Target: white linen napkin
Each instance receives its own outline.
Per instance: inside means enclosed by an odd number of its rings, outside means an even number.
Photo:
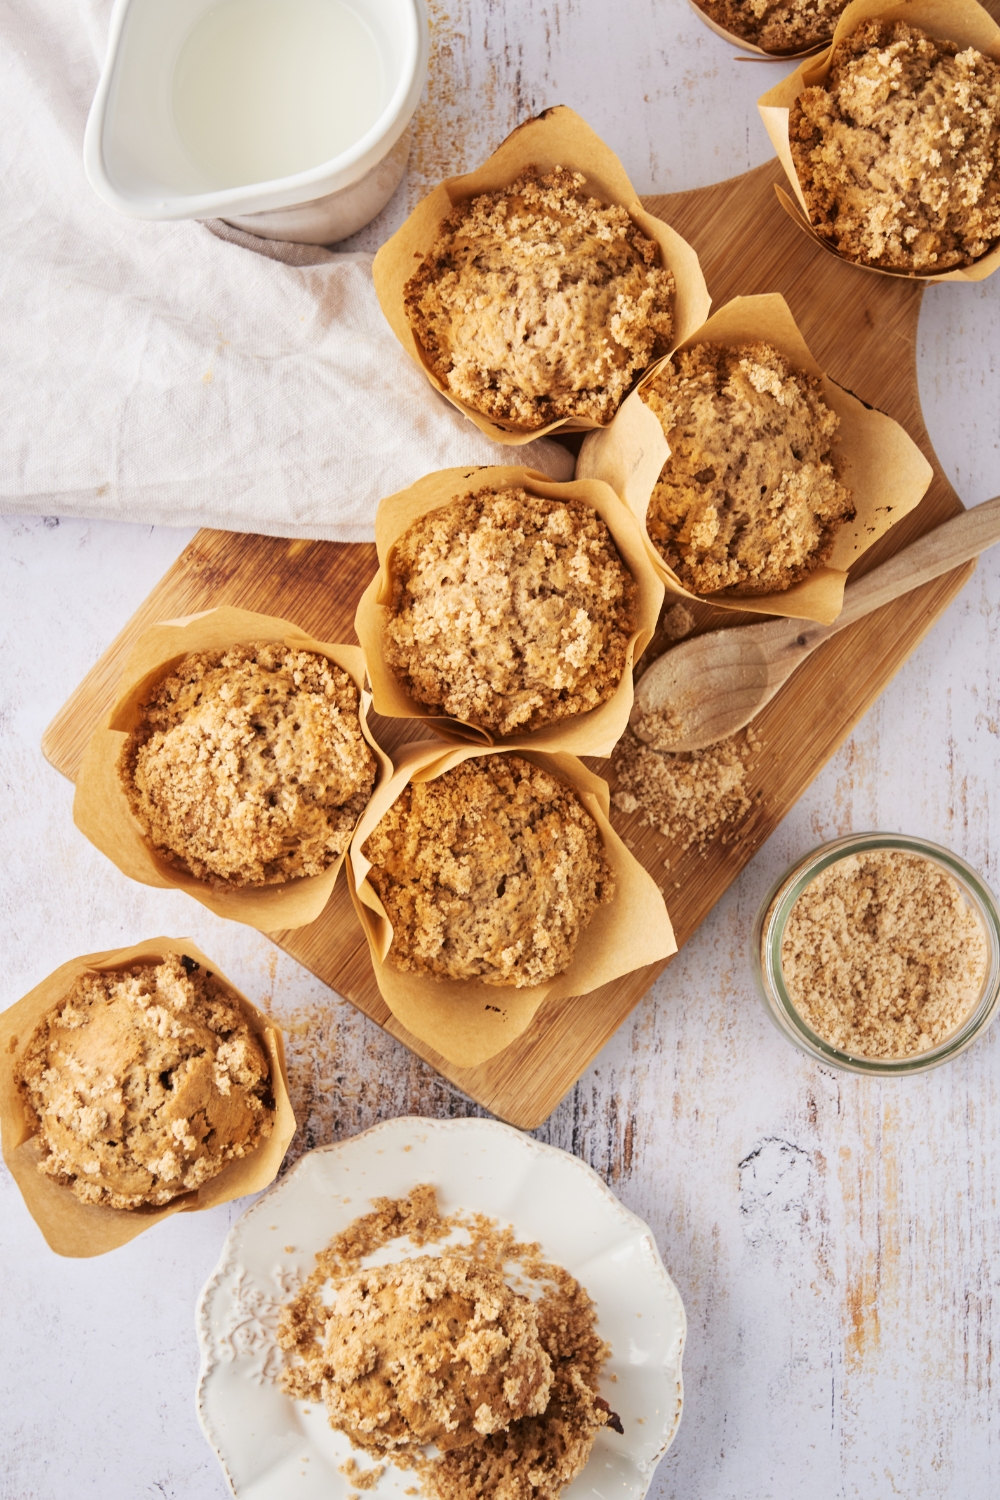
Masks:
[[[571,477],[573,461],[566,449],[546,439],[515,450],[492,443],[438,395],[403,353],[377,305],[369,256],[257,240],[220,224],[133,221],[102,203],[85,180],[81,156],[84,127],[105,47],[111,0],[7,0],[0,17],[0,513],[87,517],[353,541],[371,540],[378,500],[434,469],[463,464],[525,463],[559,479]]]

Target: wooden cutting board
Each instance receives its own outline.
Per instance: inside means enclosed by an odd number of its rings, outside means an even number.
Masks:
[[[852,268],[822,251],[795,227],[776,201],[772,185],[783,176],[777,162],[770,162],[752,172],[705,189],[643,200],[649,210],[668,221],[697,248],[716,309],[736,294],[783,293],[817,360],[835,380],[900,421],[934,465],[934,479],[924,501],[861,560],[862,572],[963,508],[936,461],[922,418],[916,378],[916,336],[922,286]],[[753,811],[704,853],[681,854],[632,816],[615,815],[616,826],[665,891],[679,946],[687,940],[817,774],[972,573],[972,563],[895,602],[838,635],[812,656],[754,724],[764,744],[747,780]],[[123,662],[137,634],[150,623],[227,603],[290,618],[322,640],[353,642],[354,607],[376,567],[375,546],[279,539],[201,530],[51,723],[42,740],[45,756],[73,780],[88,736],[110,704]],[[585,996],[543,1005],[528,1031],[497,1057],[473,1069],[455,1068],[399,1026],[378,994],[365,944],[342,879],[326,912],[308,928],[272,934],[275,942],[487,1109],[524,1129],[542,1122],[648,990],[661,966],[636,972]],[[756,619],[696,606],[699,630]],[[375,731],[389,751],[405,737],[398,723],[375,719]]]

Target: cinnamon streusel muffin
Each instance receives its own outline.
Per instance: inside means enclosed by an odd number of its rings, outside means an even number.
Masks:
[[[142,709],[142,724],[128,736],[118,770],[133,813],[157,851],[173,864],[217,887],[263,886],[321,873],[345,850],[374,784],[377,762],[359,727],[357,688],[347,672],[317,653],[260,642],[186,656],[158,685]]]
[[[533,1303],[511,1290],[497,1270],[455,1256],[423,1257],[357,1271],[335,1285],[321,1340],[297,1378],[322,1393],[332,1427],[347,1433],[355,1445],[379,1454],[431,1442],[444,1452],[470,1444],[479,1435],[506,1431],[512,1422],[545,1412],[552,1384],[552,1363],[540,1343]]]
[[[353,1445],[413,1471],[427,1500],[557,1500],[586,1465],[599,1432],[624,1433],[623,1422],[599,1393],[601,1372],[611,1352],[597,1331],[597,1310],[583,1286],[562,1267],[545,1260],[539,1244],[517,1242],[513,1229],[477,1213],[441,1213],[433,1186],[419,1183],[404,1198],[375,1198],[372,1209],[345,1226],[316,1257],[316,1267],[281,1310],[276,1337],[287,1358],[277,1382],[292,1399],[326,1404],[330,1426],[347,1433]],[[440,1260],[427,1253],[414,1261],[367,1268],[362,1264],[401,1238],[418,1247],[441,1245]],[[339,1470],[357,1490],[374,1488],[387,1465],[359,1469],[350,1458]],[[530,1301],[512,1292],[507,1275],[533,1293]],[[437,1451],[428,1453],[424,1445],[433,1439]]]
[[[602,518],[583,502],[547,500],[515,487],[467,495],[421,517],[396,543],[392,556],[393,602],[382,632],[387,665],[420,704],[504,735],[537,728],[596,708],[614,694],[624,673],[628,642],[634,627],[635,585]]]
[[[840,421],[824,400],[819,379],[795,369],[769,344],[753,343],[734,348],[704,343],[676,353],[641,394],[661,423],[671,450],[650,499],[646,521],[649,538],[682,583],[693,592],[757,595],[786,590],[828,559],[841,525],[855,515],[850,492],[838,479],[831,453]]]
[[[39,1166],[84,1202],[124,1209],[163,1205],[214,1178],[230,1160],[248,1155],[272,1132],[275,1110],[266,1056],[233,995],[190,958],[171,956],[123,971],[85,974],[39,1024],[19,1065],[17,1081],[46,1153]]]
[[[446,979],[479,980],[488,985],[523,987],[547,982],[569,967],[578,939],[598,907],[613,897],[613,876],[604,853],[598,828],[572,789],[555,776],[516,755],[500,754],[470,758],[432,781],[409,784],[366,840],[363,852],[372,865],[368,877],[394,927],[388,958],[399,969]]]
[[[638,373],[669,348],[674,279],[660,263],[659,246],[641,232],[622,206],[602,204],[584,191],[585,176],[559,167],[544,176],[529,168],[508,189],[484,194],[457,206],[443,223],[434,246],[403,291],[407,315],[430,368],[450,393],[486,416],[529,432],[568,416],[608,423]]]
[[[845,257],[870,265],[909,271],[941,271],[968,266],[987,253],[1000,238],[1000,64],[972,48],[932,37],[902,22],[872,19],[838,44],[826,83],[805,89],[792,107],[788,124],[792,156],[814,228]]]
[[[771,54],[796,53],[818,45],[832,37],[838,19],[850,0],[696,0],[698,7],[720,27]]]

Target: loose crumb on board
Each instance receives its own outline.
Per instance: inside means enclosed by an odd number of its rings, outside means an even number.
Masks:
[[[658,630],[665,639],[674,642],[679,641],[691,633],[696,623],[694,614],[683,602],[679,601],[663,612],[658,625]]]
[[[654,710],[639,711],[632,722],[636,735],[651,748],[659,751],[668,750],[677,751],[679,741],[683,741],[691,732],[693,727],[684,710],[697,706],[686,701],[681,704],[673,702],[666,708]]]
[[[682,854],[693,845],[701,852],[720,831],[723,844],[729,840],[725,830],[750,812],[754,802],[747,788],[748,773],[762,745],[751,726],[738,735],[702,750],[674,754],[653,750],[628,729],[616,748],[611,763],[615,789],[611,798],[614,809],[625,814],[639,814],[642,824],[654,828]]]

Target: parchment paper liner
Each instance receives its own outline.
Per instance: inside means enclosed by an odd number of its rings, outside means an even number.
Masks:
[[[682,347],[709,341],[729,346],[759,340],[769,342],[796,367],[821,378],[825,399],[842,420],[834,450],[842,480],[851,488],[857,515],[839,531],[830,560],[786,591],[759,596],[695,595],[685,588],[657,551],[645,530],[646,513],[657,478],[671,451],[658,419],[639,394],[652,382],[663,361],[653,368],[621,407],[610,429],[586,438],[577,465],[578,475],[605,479],[625,501],[641,524],[649,556],[669,591],[689,599],[700,599],[720,608],[832,623],[841,611],[848,567],[897,521],[920,502],[934,473],[931,466],[901,426],[888,416],[871,408],[826,376],[810,352],[782,296],[771,294],[733,299],[709,319]]]
[[[376,541],[380,568],[360,600],[354,626],[365,655],[375,712],[386,717],[419,719],[447,739],[484,745],[518,743],[552,751],[561,750],[584,755],[609,756],[625,729],[633,700],[632,666],[653,636],[665,590],[649,559],[641,531],[608,485],[591,481],[554,482],[527,468],[494,466],[471,469],[454,468],[429,474],[412,486],[380,501],[376,517]],[[496,490],[517,485],[545,499],[578,500],[591,506],[607,525],[621,557],[636,583],[636,627],[628,642],[624,672],[616,692],[599,707],[531,732],[499,738],[483,728],[431,711],[412,698],[385,662],[382,632],[392,598],[392,564],[394,544],[418,518],[462,496],[484,489]]]
[[[376,786],[391,773],[391,762],[372,737],[367,724],[368,695],[364,683],[364,658],[359,648],[320,642],[286,620],[228,606],[151,626],[139,637],[125,666],[114,706],[95,730],[86,748],[77,782],[73,810],[74,821],[87,838],[127,876],[150,886],[181,889],[221,917],[239,921],[264,932],[301,927],[317,919],[330,898],[347,850],[323,873],[272,886],[218,889],[172,865],[157,853],[134,819],[116,768],[128,732],[138,724],[140,704],[154,686],[185,654],[258,641],[280,641],[290,647],[319,653],[346,670],[360,691],[359,716],[362,732],[378,761]]]
[[[481,193],[505,189],[530,165],[545,173],[559,166],[586,174],[585,190],[605,204],[621,204],[645,235],[658,243],[664,265],[672,271],[676,286],[673,308],[673,342],[680,342],[707,316],[711,301],[698,258],[692,247],[672,227],[645,211],[617,156],[574,111],[560,104],[517,127],[477,171],[447,179],[422,200],[401,227],[378,251],[373,266],[375,287],[384,314],[402,346],[427,377],[431,384],[493,441],[519,446],[559,429],[567,431],[589,430],[601,424],[587,418],[562,418],[536,429],[524,430],[513,423],[494,421],[450,393],[428,366],[411,327],[404,305],[404,287],[434,245],[440,225],[456,205]]]
[[[19,1188],[27,1208],[53,1251],[63,1256],[81,1258],[99,1255],[119,1247],[174,1213],[200,1211],[261,1190],[274,1180],[296,1127],[289,1095],[282,1033],[279,1027],[237,990],[191,940],[158,937],[127,948],[81,956],[64,963],[24,997],[0,1015],[0,1126],[4,1159]],[[124,1210],[80,1201],[68,1187],[37,1170],[43,1154],[34,1123],[15,1084],[15,1071],[41,1019],[64,999],[78,978],[87,973],[125,969],[139,959],[161,960],[170,954],[187,955],[217,977],[247,1017],[268,1058],[276,1109],[273,1131],[248,1156],[228,1162],[213,1179],[164,1206]]]
[[[353,901],[366,934],[379,990],[391,1011],[407,1029],[456,1066],[471,1067],[497,1054],[524,1032],[544,1000],[585,994],[620,976],[666,958],[677,951],[673,931],[660,889],[611,828],[609,786],[570,754],[544,754],[510,744],[496,747],[452,746],[423,742],[403,748],[391,780],[378,788],[357,829],[350,850],[348,870]],[[371,865],[361,852],[365,840],[410,781],[430,781],[472,757],[514,752],[571,785],[597,823],[616,882],[614,900],[599,908],[581,936],[568,970],[548,983],[521,989],[488,985],[475,981],[451,981],[400,971],[385,959],[392,941],[392,928],[375,889],[366,878]]]
[[[750,53],[762,59],[777,62],[788,62],[803,58],[812,57],[829,45],[828,41],[821,41],[799,51],[776,52],[767,50],[720,25],[703,9],[697,0],[689,0],[689,4],[706,26],[717,35],[741,50]]]
[[[811,225],[806,200],[793,162],[789,137],[789,110],[805,88],[824,82],[829,74],[833,47],[870,17],[904,21],[938,38],[973,47],[1000,63],[1000,27],[976,0],[891,0],[852,0],[840,17],[831,44],[814,60],[805,62],[758,100],[758,110],[795,194],[797,204],[776,184],[776,195],[788,214],[814,241],[840,260],[866,271],[925,282],[983,281],[1000,266],[1000,243],[970,266],[942,272],[909,271],[869,265],[845,256]]]

